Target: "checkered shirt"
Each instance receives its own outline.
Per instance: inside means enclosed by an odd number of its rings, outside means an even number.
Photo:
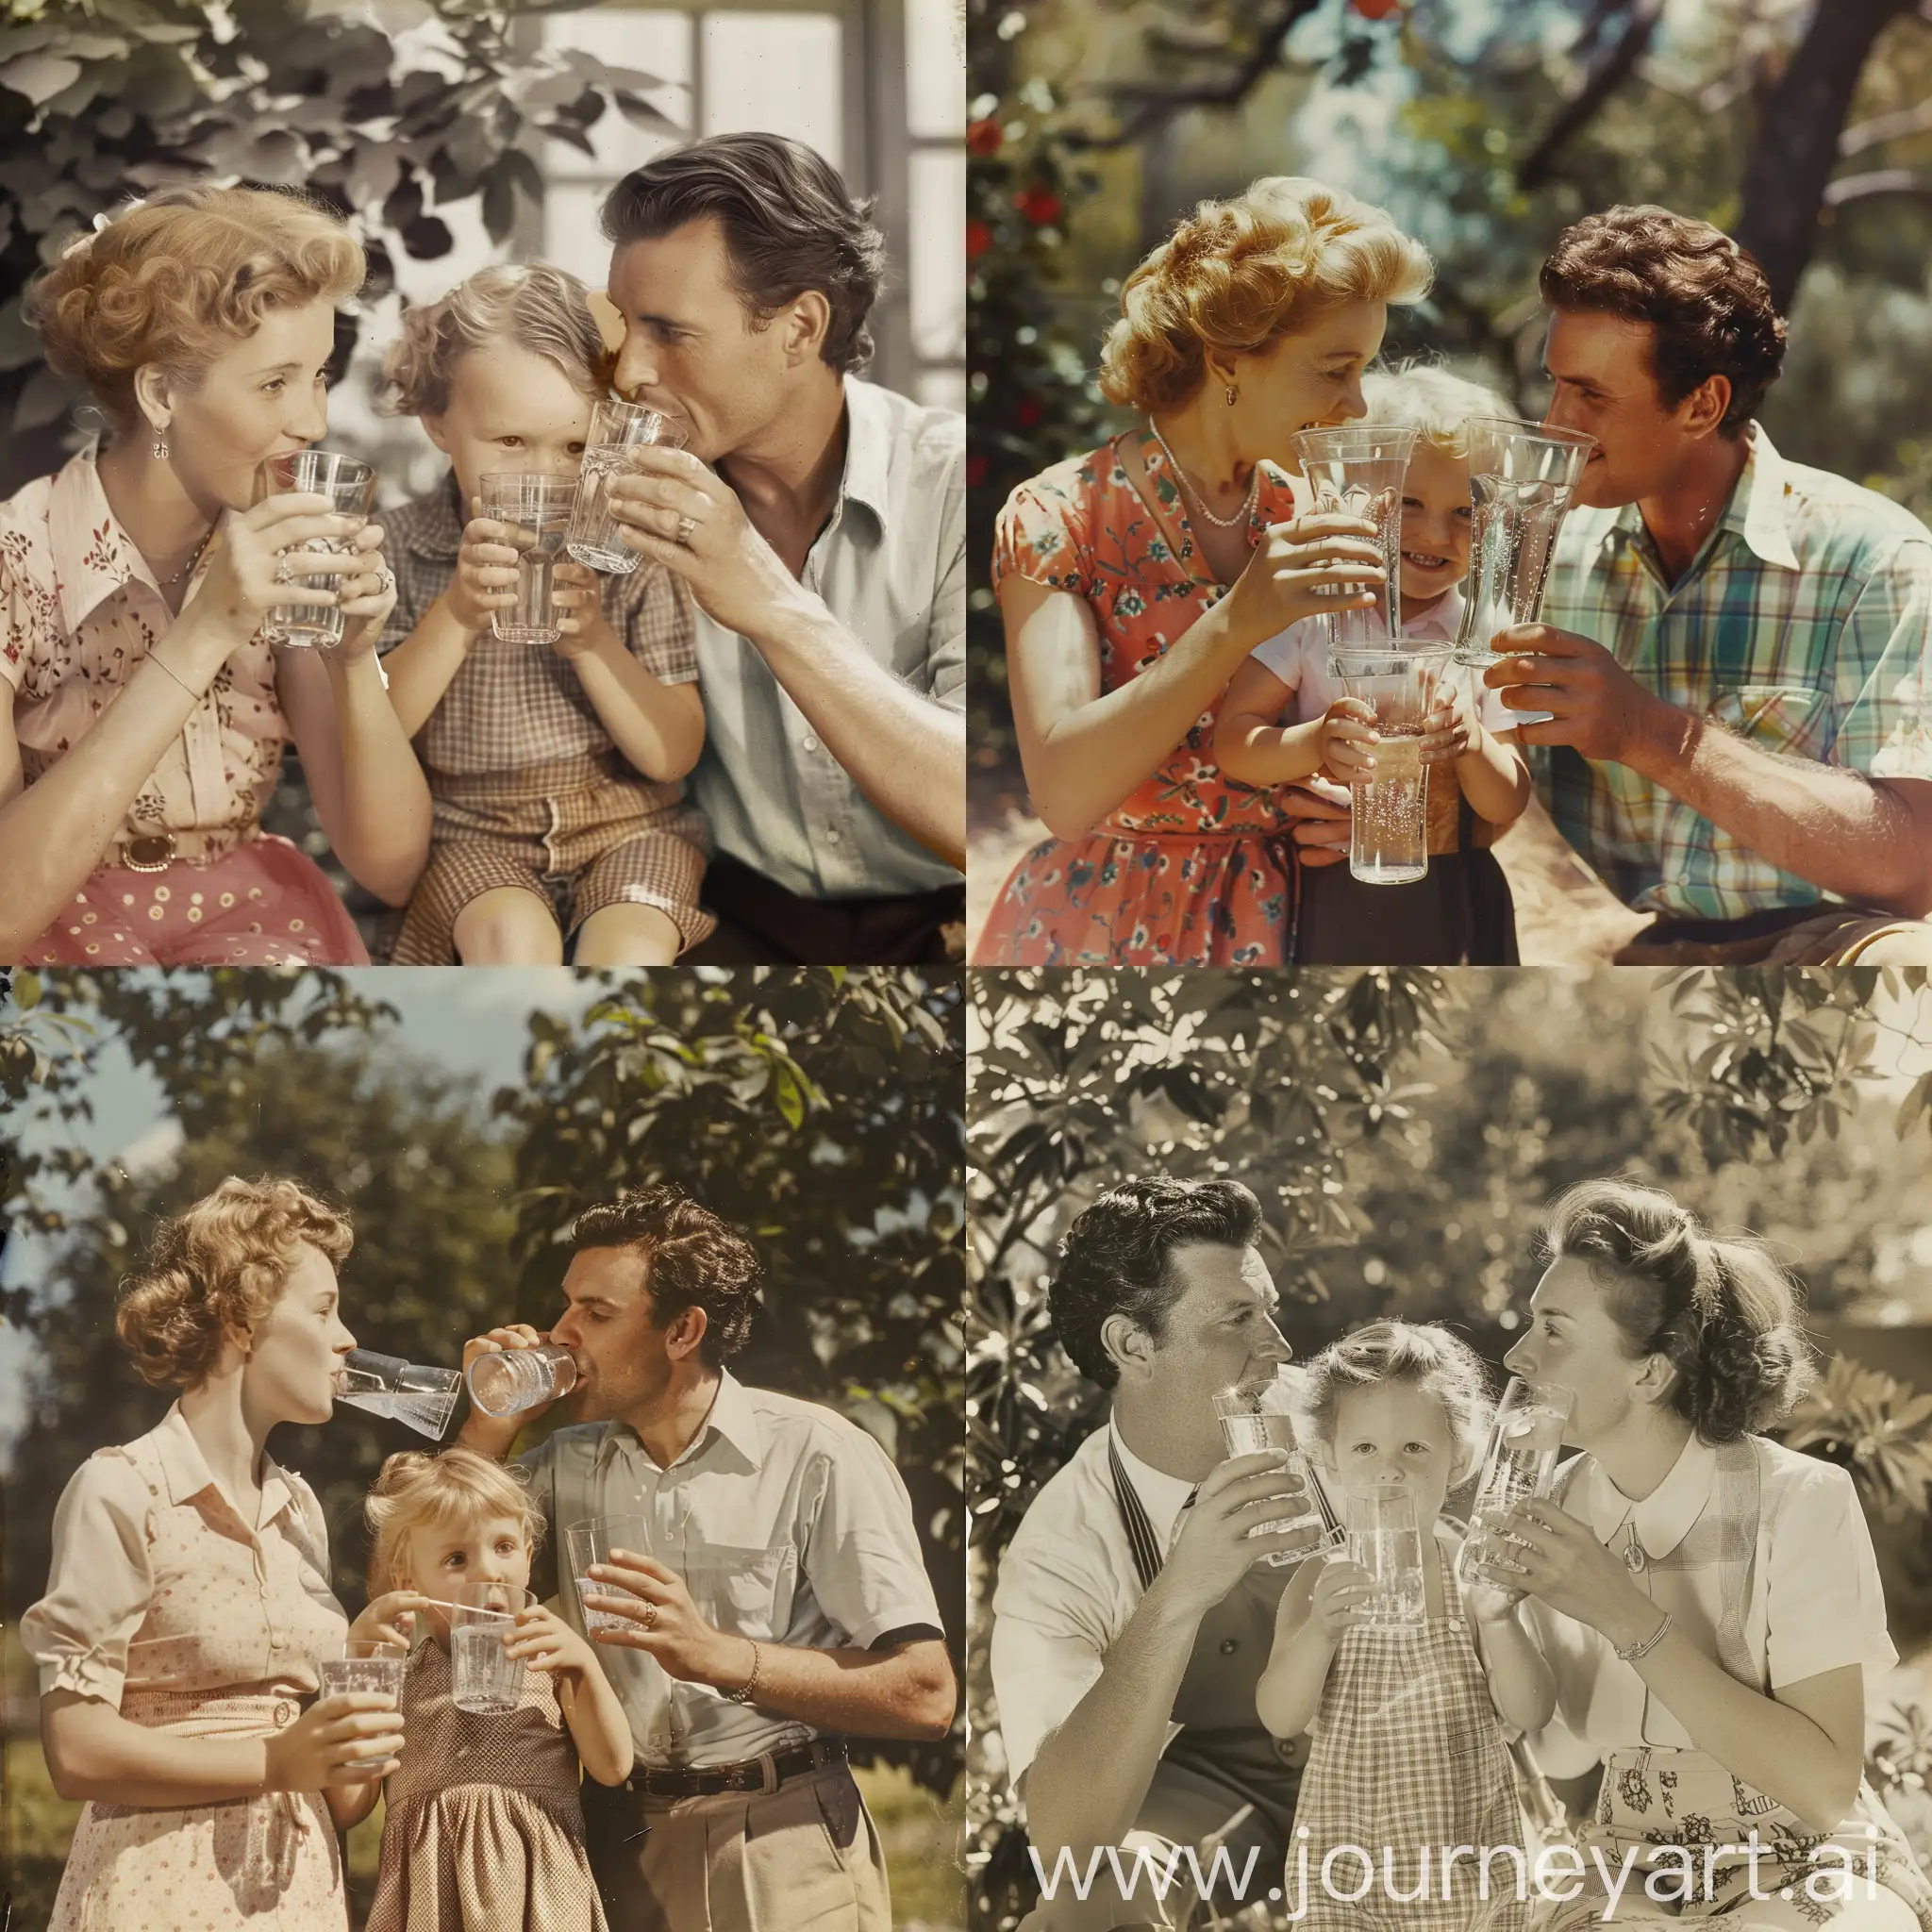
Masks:
[[[1932,531],[1899,505],[1838,476],[1786,460],[1754,424],[1750,456],[1725,510],[1681,582],[1670,586],[1638,508],[1573,510],[1560,530],[1542,621],[1599,641],[1640,681],[1674,704],[1774,755],[1829,763],[1880,776],[1932,777],[1932,675],[1925,647],[1932,616]],[[1535,755],[1541,790],[1561,832],[1627,906],[1674,919],[1726,919],[1822,902],[1819,888],[1775,867],[1635,771],[1558,747]]]
[[[482,774],[611,751],[612,741],[572,666],[548,647],[501,642],[486,632],[478,641],[416,739],[430,774]],[[428,493],[382,517],[386,555],[397,578],[397,604],[377,647],[385,653],[404,641],[454,580],[463,527],[454,473]],[[681,582],[664,568],[646,562],[629,575],[603,577],[603,614],[641,665],[665,685],[692,682],[698,675],[692,608]],[[681,795],[680,785],[660,786],[666,804]]]

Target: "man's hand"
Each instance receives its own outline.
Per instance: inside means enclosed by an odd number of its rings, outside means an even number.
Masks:
[[[1549,721],[1519,724],[1519,741],[1528,744],[1572,746],[1587,758],[1644,768],[1682,741],[1669,726],[1677,710],[1636,680],[1604,646],[1588,638],[1542,625],[1517,625],[1495,634],[1494,648],[1507,654],[1485,670],[1484,683],[1503,691],[1503,705],[1512,711],[1549,712]]]
[[[1348,790],[1313,777],[1281,789],[1280,801],[1285,815],[1291,821],[1291,831],[1300,865],[1316,869],[1346,860],[1351,836],[1352,806]]]
[[[1266,1450],[1224,1460],[1200,1486],[1162,1573],[1176,1604],[1184,1601],[1204,1612],[1220,1603],[1262,1556],[1289,1553],[1308,1538],[1305,1524],[1288,1531],[1250,1536],[1258,1523],[1306,1516],[1310,1503],[1304,1478],[1287,1471],[1285,1451]]]
[[[491,1417],[471,1403],[457,1443],[496,1460],[504,1460],[521,1429],[543,1414],[551,1405],[548,1401],[507,1417]],[[539,1347],[547,1343],[548,1336],[525,1323],[491,1328],[485,1335],[466,1341],[461,1364],[465,1372],[479,1356],[499,1350],[508,1351]]]
[[[634,1552],[613,1548],[608,1562],[591,1566],[585,1575],[589,1582],[615,1586],[626,1594],[583,1592],[582,1607],[621,1616],[635,1627],[613,1631],[605,1627],[592,1634],[597,1643],[642,1650],[655,1657],[670,1676],[688,1681],[737,1686],[749,1678],[754,1661],[750,1640],[723,1633],[700,1616],[682,1579],[663,1564]]]

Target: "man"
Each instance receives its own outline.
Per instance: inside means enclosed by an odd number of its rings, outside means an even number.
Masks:
[[[741,134],[706,140],[665,155],[618,183],[602,212],[613,251],[608,290],[625,325],[614,382],[628,397],[662,409],[688,430],[688,448],[642,451],[640,473],[612,491],[628,542],[685,578],[699,608],[699,658],[708,741],[691,783],[718,848],[705,890],[721,929],[687,958],[719,962],[912,963],[963,957],[965,571],[963,420],[858,379],[873,349],[867,323],[883,274],[882,241],[835,169],[808,148],[772,135]]]
[[[740,1932],[796,1923],[886,1932],[891,1916],[882,1853],[846,1759],[845,1735],[937,1740],[951,1727],[957,1689],[904,1486],[883,1450],[861,1430],[821,1406],[741,1384],[724,1364],[745,1343],[758,1302],[758,1260],[742,1237],[674,1187],[653,1185],[579,1215],[563,1289],[568,1307],[548,1339],[574,1352],[579,1378],[567,1398],[574,1420],[520,1459],[551,1528],[538,1594],[558,1593],[562,1614],[581,1632],[583,1608],[558,1549],[567,1525],[614,1514],[645,1519],[649,1550],[617,1549],[590,1580],[611,1591],[590,1599],[631,1626],[592,1639],[627,1715],[638,1757],[625,1787],[584,1786],[591,1855],[611,1932]],[[498,1421],[473,1409],[458,1441],[499,1459],[535,1411]],[[467,1344],[464,1365],[490,1349],[539,1346],[539,1331],[515,1324]]]
[[[1123,1182],[1085,1209],[1067,1231],[1048,1300],[1058,1337],[1081,1372],[1112,1393],[1111,1414],[1037,1495],[1000,1564],[990,1659],[1009,1773],[1024,1801],[1031,1846],[1048,1876],[1065,1849],[1083,1874],[1096,1847],[1147,1848],[1164,1864],[1174,1846],[1197,1846],[1205,1874],[1216,1845],[1225,1845],[1238,1878],[1254,1856],[1249,1899],[1280,1886],[1306,1743],[1272,1738],[1256,1714],[1256,1685],[1269,1656],[1278,1598],[1292,1571],[1257,1560],[1296,1542],[1297,1533],[1248,1536],[1287,1489],[1277,1450],[1226,1459],[1211,1398],[1222,1389],[1269,1380],[1291,1351],[1272,1318],[1277,1296],[1254,1244],[1260,1219],[1256,1196],[1234,1181],[1180,1182],[1165,1178]],[[1032,1923],[1052,1929],[1172,1922],[1143,1881],[1132,1902],[1111,1886],[1103,1851],[1097,1886],[1084,1908],[1064,1882]]]

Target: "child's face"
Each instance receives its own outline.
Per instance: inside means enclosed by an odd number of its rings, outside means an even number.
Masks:
[[[1414,446],[1404,485],[1400,587],[1404,600],[1419,604],[1430,602],[1462,580],[1469,567],[1473,513],[1468,463],[1419,438]]]
[[[400,1586],[445,1602],[458,1599],[460,1585],[480,1582],[505,1583],[526,1590],[530,1574],[530,1554],[520,1520],[504,1515],[416,1525],[404,1540],[404,1571]],[[446,1641],[448,1611],[433,1607],[428,1613],[437,1635]]]
[[[1418,1524],[1425,1531],[1441,1512],[1457,1474],[1457,1450],[1452,1428],[1441,1404],[1411,1384],[1391,1381],[1342,1391],[1338,1398],[1334,1438],[1324,1460],[1344,1490],[1402,1478],[1416,1495]]]
[[[490,342],[462,357],[452,375],[447,410],[421,419],[433,442],[452,458],[468,517],[472,499],[481,494],[481,478],[491,474],[537,473],[571,475],[577,471],[590,429],[591,403],[552,360],[509,342]]]

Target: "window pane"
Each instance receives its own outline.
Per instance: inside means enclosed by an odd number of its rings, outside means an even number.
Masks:
[[[543,17],[544,46],[553,51],[580,51],[611,67],[634,70],[650,75],[661,85],[642,91],[645,100],[672,122],[679,132],[651,131],[635,126],[612,105],[588,132],[597,153],[594,160],[564,142],[544,140],[544,171],[561,175],[599,174],[613,179],[645,163],[681,138],[691,120],[691,20],[683,13],[598,8]]]
[[[910,307],[913,341],[918,356],[931,361],[964,358],[966,158],[962,151],[924,151],[910,156],[911,242]]]
[[[964,414],[966,408],[966,380],[963,369],[924,370],[919,375],[916,387],[916,399],[928,407],[939,408]]]
[[[964,132],[965,85],[963,0],[906,0],[908,128],[915,137],[949,137]]]
[[[835,166],[841,166],[841,41],[840,21],[830,16],[731,12],[703,17],[704,134],[761,131],[789,136],[811,147]]]

